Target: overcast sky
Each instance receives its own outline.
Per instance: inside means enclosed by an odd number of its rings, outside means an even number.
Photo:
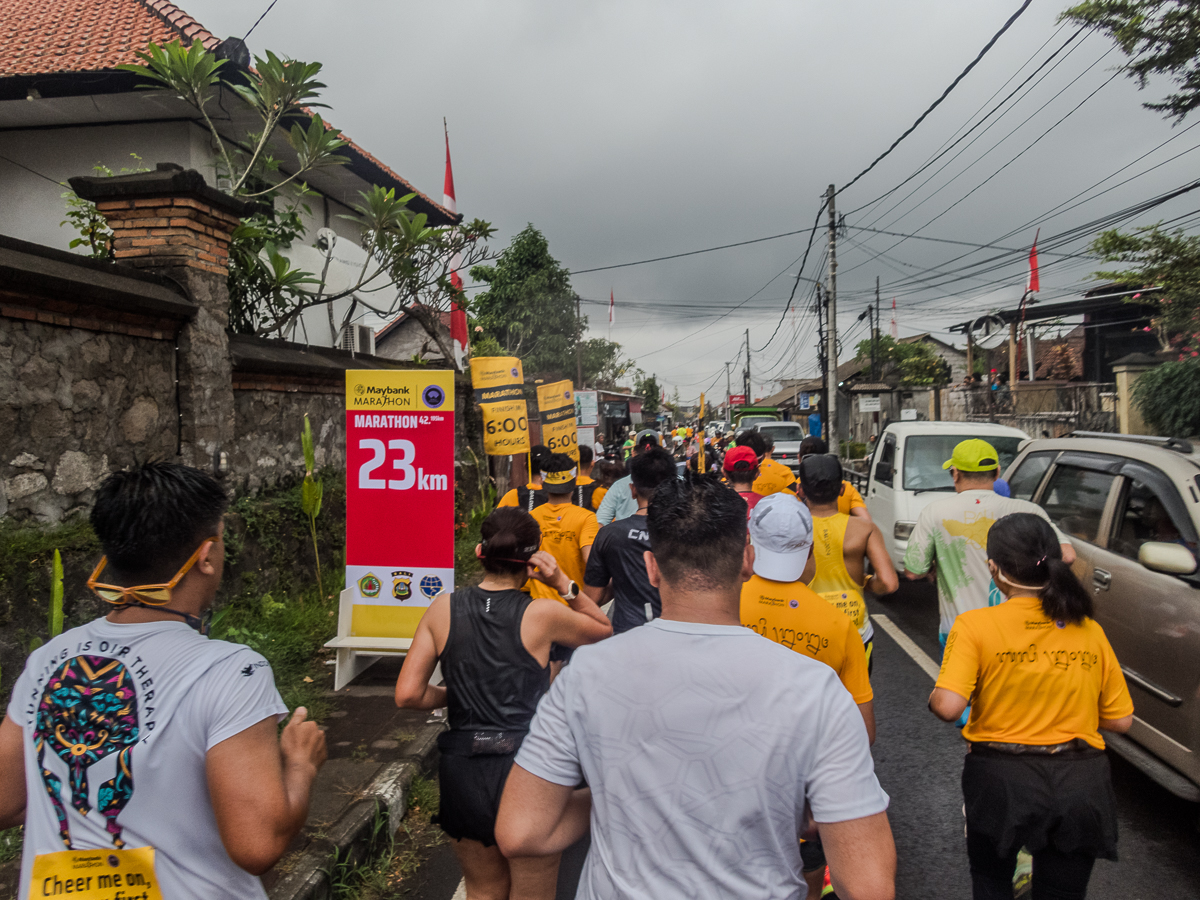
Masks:
[[[248,39],[249,47],[325,63],[329,120],[428,194],[440,198],[443,173],[442,116],[449,124],[459,211],[496,224],[498,249],[530,221],[547,236],[552,253],[574,272],[805,229],[804,234],[672,261],[573,276],[594,336],[608,336],[607,299],[614,291],[617,317],[611,335],[640,366],[688,399],[702,391],[725,395],[725,361],[735,361],[749,327],[755,395],[770,393],[779,378],[815,374],[815,336],[807,281],[773,340],[826,185],[843,186],[891,144],[964,68],[1020,4],[1018,0],[791,0],[787,2],[410,2],[406,0],[280,0]],[[1040,224],[1043,240],[1194,180],[1198,154],[1167,160],[1200,144],[1200,139],[1140,105],[1167,92],[1162,83],[1141,91],[1113,71],[1122,58],[1102,34],[1085,35],[1065,47],[1012,101],[933,166],[876,206],[855,210],[895,187],[1041,65],[1076,29],[1054,22],[1066,2],[1036,1],[939,108],[875,170],[836,199],[850,229],[839,245],[839,326],[845,360],[867,328],[856,320],[881,278],[886,332],[895,295],[899,335],[931,331],[962,346],[962,337],[943,333],[950,324],[1019,302],[1028,266],[1016,255],[1000,270],[965,246],[874,235],[866,227],[949,240],[1028,247]],[[186,10],[219,36],[244,35],[270,0],[182,0]],[[1077,295],[1095,263],[1043,254],[1042,300]],[[1130,224],[1170,219],[1200,208],[1200,192],[1176,199]],[[826,239],[823,220],[804,276],[818,278]],[[1050,218],[1053,209],[1079,193],[1086,203]],[[733,369],[737,393],[744,353]],[[1080,253],[1086,239],[1062,250]]]

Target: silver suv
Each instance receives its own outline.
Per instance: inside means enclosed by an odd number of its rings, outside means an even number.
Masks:
[[[1073,544],[1078,556],[1073,568],[1083,585],[1093,593],[1096,619],[1106,632],[1127,679],[1136,706],[1135,721],[1127,737],[1104,733],[1109,746],[1172,792],[1190,801],[1200,801],[1200,586],[1196,555],[1200,528],[1200,451],[1189,442],[1175,439],[1082,432],[1064,438],[1026,441],[1005,474],[1013,496],[1038,503]]]

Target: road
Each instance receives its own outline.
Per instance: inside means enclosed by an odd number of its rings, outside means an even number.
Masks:
[[[877,624],[873,681],[878,729],[874,755],[879,780],[892,799],[889,813],[898,851],[897,897],[904,898],[966,898],[972,894],[964,843],[960,776],[965,745],[957,729],[936,720],[925,707],[933,679],[881,625]],[[1118,862],[1098,861],[1088,896],[1094,900],[1141,900],[1200,897],[1200,860],[1197,806],[1176,799],[1118,757],[1110,754],[1119,809],[1120,835]],[[883,616],[933,662],[939,659],[936,599],[931,585],[903,584],[900,591],[885,600],[868,599],[872,616]],[[430,859],[405,896],[419,900],[454,900],[461,876],[451,850],[445,845]],[[573,898],[586,845],[567,852],[560,876],[558,899]]]

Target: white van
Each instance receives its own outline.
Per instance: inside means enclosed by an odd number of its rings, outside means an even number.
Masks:
[[[899,571],[918,516],[925,507],[938,498],[954,491],[950,472],[942,467],[960,441],[976,438],[985,440],[994,446],[999,456],[999,468],[1003,472],[1016,456],[1021,444],[1030,438],[1023,432],[1012,427],[976,422],[923,422],[896,422],[889,424],[880,436],[870,463],[866,488],[862,493],[869,513],[880,528],[892,559]]]

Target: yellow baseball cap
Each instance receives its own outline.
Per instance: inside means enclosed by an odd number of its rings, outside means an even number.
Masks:
[[[991,444],[981,439],[970,439],[956,444],[951,458],[943,463],[943,469],[955,468],[960,471],[969,472],[981,472],[994,470],[999,468],[999,461],[997,452]]]

